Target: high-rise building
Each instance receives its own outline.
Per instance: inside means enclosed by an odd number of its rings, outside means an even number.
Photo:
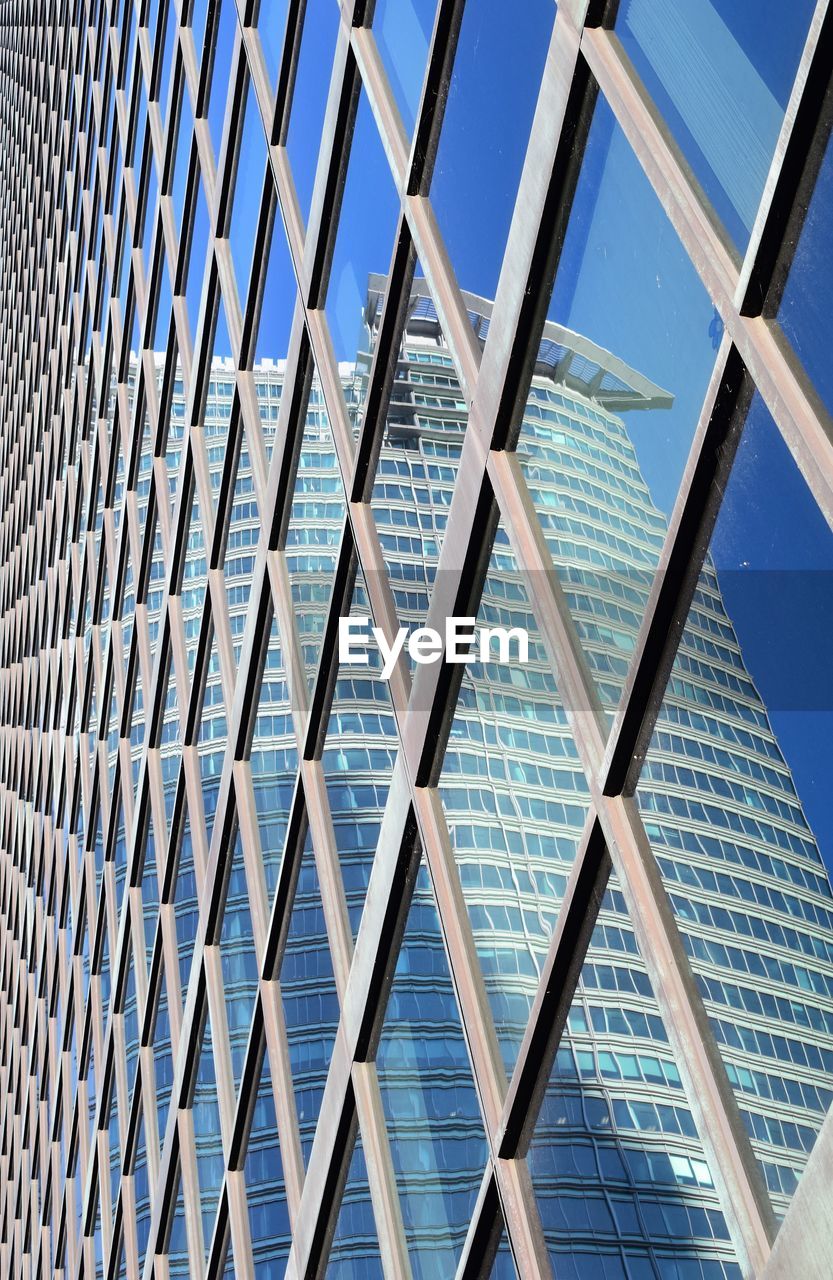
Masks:
[[[102,2],[12,18],[2,39],[3,479],[0,1011],[0,1246],[10,1273],[37,1276],[555,1276],[557,1280],[826,1276],[833,1083],[833,900],[825,857],[833,841],[824,781],[833,756],[833,700],[825,647],[833,501],[821,257],[829,214],[829,22],[822,4],[772,16],[767,48],[735,6],[530,4],[512,18],[488,0],[188,6]],[[364,666],[340,655],[340,619],[394,633],[461,618],[525,633],[463,665],[398,658],[388,679],[373,641]]]

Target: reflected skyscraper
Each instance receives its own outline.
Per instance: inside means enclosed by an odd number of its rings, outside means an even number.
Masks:
[[[637,794],[713,1027],[776,1210],[786,1207],[831,1098],[833,1006],[833,903],[824,867],[707,561]],[[717,1195],[617,881],[608,888],[530,1146],[529,1164],[546,1240],[558,1275],[621,1277],[739,1275]],[[530,633],[530,661],[470,665],[463,676],[438,789],[506,1072],[514,1067],[589,806],[587,783],[518,563],[499,525],[477,619],[486,624],[525,627]],[[549,323],[544,333],[517,444],[518,457],[603,704],[612,713],[624,682],[667,526],[642,477],[623,414],[663,410],[671,395],[587,340]],[[413,1273],[451,1276],[464,1242],[488,1151],[429,879],[422,867],[375,1059]],[[412,288],[371,505],[400,623],[413,628],[426,618],[466,428],[465,404],[432,300],[419,279]],[[351,930],[358,931],[398,747],[389,690],[374,659],[369,668],[338,669],[321,761]],[[297,633],[312,688],[344,538],[345,495],[320,386],[314,377],[292,476],[293,496],[283,544]],[[311,834],[307,835],[279,980],[303,1160],[310,1157],[338,1023],[339,1007]],[[279,625],[273,620],[251,749],[251,770],[265,880],[270,896],[278,882],[299,763]],[[223,970],[234,1076],[241,1079],[257,976],[239,837],[228,882]],[[258,526],[251,462],[242,444],[222,564],[233,643],[238,654],[248,617]],[[340,1275],[362,1275],[377,1254],[363,1157],[357,1147],[342,1210],[366,1227],[337,1229],[332,1257]],[[208,833],[227,735],[216,652],[209,657],[197,745]],[[226,474],[234,370],[214,362],[202,418],[215,492]],[[180,854],[174,895],[182,987],[186,986],[198,899],[186,816],[180,815]],[[372,278],[365,312],[366,360],[340,370],[348,404],[360,404],[377,333],[385,280]],[[184,634],[203,608],[207,560],[195,507],[183,583]],[[267,449],[276,447],[285,368],[256,365],[254,380]],[[177,811],[178,715],[172,675],[161,740],[168,813]],[[280,1232],[261,1222],[263,1257],[287,1254],[291,1238],[284,1208]],[[209,1203],[218,1196],[222,1157],[209,1143],[203,1155]],[[344,602],[356,616],[369,614],[367,586],[360,569]],[[488,329],[491,304],[469,296],[470,321],[481,338]],[[283,1201],[267,1161],[259,1176]]]

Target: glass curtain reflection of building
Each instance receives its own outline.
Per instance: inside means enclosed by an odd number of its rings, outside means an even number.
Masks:
[[[748,675],[712,569],[703,572],[639,794],[644,820],[674,899],[686,944],[776,1208],[785,1208],[832,1095],[817,1082],[833,1071],[828,1043],[833,1026],[833,905],[826,874],[759,696]],[[719,1204],[619,889],[611,882],[587,958],[529,1157],[543,1222],[559,1276],[738,1276]],[[475,665],[464,677],[440,784],[466,904],[507,1069],[514,1063],[585,816],[586,783],[508,540],[499,527],[485,585],[480,621],[531,629],[531,663]],[[517,452],[604,702],[616,704],[667,524],[648,493],[621,414],[668,403],[668,395],[580,338],[548,325],[524,414]],[[453,1274],[487,1153],[460,1027],[430,889],[419,879],[377,1059],[408,1242],[417,1275]],[[465,431],[465,406],[432,304],[416,282],[371,504],[402,623],[424,621]],[[395,731],[378,668],[339,672],[324,752],[324,766],[353,929],[357,930],[395,751]],[[320,389],[314,379],[297,469],[286,556],[309,676],[315,671],[344,516],[341,484]],[[294,1008],[287,1026],[303,1146],[311,1146],[337,1019],[337,1000],[321,999],[328,944],[314,870],[306,857],[295,904],[309,914],[304,945],[281,980]],[[268,699],[261,701],[252,765],[265,855],[276,866],[297,765],[279,645],[267,665]],[[257,519],[248,457],[242,453],[224,567],[234,643],[245,623]],[[205,412],[206,437],[227,431],[233,382],[215,362]],[[226,720],[203,713],[201,760],[208,812],[212,779],[220,770]],[[277,421],[284,369],[281,362],[254,370],[267,440]],[[363,1274],[362,1245],[336,1236],[333,1257],[345,1274]],[[176,905],[184,939],[197,911],[194,878]],[[347,1184],[357,1222],[369,1208],[364,1172]],[[384,281],[372,280],[366,317],[370,353]],[[490,307],[470,298],[472,324],[483,337]],[[352,611],[368,613],[366,592],[357,580]],[[244,1044],[249,1024],[230,1017],[231,1036]],[[341,366],[347,394],[364,372]],[[205,707],[219,674],[209,669]]]

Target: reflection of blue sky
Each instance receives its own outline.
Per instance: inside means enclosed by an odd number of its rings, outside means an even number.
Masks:
[[[271,83],[274,89],[278,74],[286,25],[287,0],[260,0],[257,24],[265,60]]]
[[[585,335],[673,394],[674,406],[667,410],[636,410],[623,415],[638,456],[639,465],[657,507],[668,515],[675,499],[716,355],[710,330],[713,307],[658,200],[606,104],[600,99],[596,108],[550,306],[549,318]]]
[[[369,275],[374,272],[387,273],[392,253],[399,209],[399,201],[387,161],[366,96],[362,93],[359,102],[332,265],[326,309],[337,360],[355,360],[360,335]]]
[[[617,15],[616,30],[636,68],[667,121],[671,131],[735,243],[742,248],[747,243],[783,119],[784,111],[814,6],[811,0],[698,0],[623,0]]]
[[[287,142],[287,149],[299,202],[304,220],[308,219],[328,94],[331,69],[339,23],[339,8],[332,0],[308,0],[305,16],[293,94]]]
[[[431,189],[436,212],[460,286],[488,298],[494,297],[555,14],[553,0],[525,0],[508,10],[503,0],[469,0],[465,7]]]
[[[833,271],[833,145],[829,142],[809,206],[778,315],[781,325],[797,351],[828,412],[833,413],[833,360],[831,354]]]
[[[376,0],[373,19],[373,32],[385,66],[389,80],[408,134],[413,133],[426,66],[429,44],[436,11],[436,0]]]
[[[266,359],[281,360],[286,358],[297,291],[295,278],[280,210],[276,208],[269,250],[269,258],[256,343],[255,358],[257,362]]]
[[[762,401],[756,396],[749,414],[710,548],[728,613],[734,625],[748,669],[766,705],[776,737],[793,774],[797,790],[829,868],[833,869],[833,808],[829,801],[833,762],[833,671],[830,660],[830,637],[833,633],[833,535]]]

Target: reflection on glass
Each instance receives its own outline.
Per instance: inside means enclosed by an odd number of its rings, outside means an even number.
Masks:
[[[326,314],[351,418],[357,422],[363,405],[369,369],[374,315],[370,308],[372,297],[368,292],[368,282],[372,272],[387,269],[393,249],[400,204],[366,94],[362,89],[358,104],[326,300]]]
[[[212,1237],[214,1222],[224,1171],[224,1160],[215,1070],[212,1047],[212,1033],[210,1015],[206,1006],[204,1013],[204,1025],[193,1092],[192,1111],[203,1235],[206,1253]]]
[[[269,640],[261,682],[250,756],[251,775],[257,813],[261,858],[269,902],[275,889],[288,823],[298,764],[298,755],[288,697],[288,690],[276,618],[273,614]]]
[[[564,710],[506,534],[499,527],[477,617],[478,627],[525,628],[529,637],[529,662],[521,666],[514,643],[503,654],[495,641],[488,661],[466,665],[439,785],[462,886],[497,1031],[508,1071],[514,1065],[586,814],[588,799],[587,786]]]
[[[437,0],[376,0],[373,15],[373,33],[380,52],[408,135],[412,134],[415,126],[437,5]]]
[[[527,0],[514,8],[509,22],[503,0],[473,0],[465,5],[431,186],[431,197],[458,281],[463,288],[494,298],[555,15],[553,0]]]
[[[260,0],[258,7],[257,28],[271,85],[276,85],[280,63],[286,25],[287,7],[287,0]]]
[[[454,1275],[478,1193],[487,1156],[487,1146],[430,882],[423,864],[418,877],[389,998],[376,1060],[380,1087],[414,1280]]]
[[[246,98],[235,181],[231,218],[228,234],[234,266],[241,313],[245,310],[266,164],[266,150],[262,123],[254,86],[250,79]]]
[[[254,943],[249,894],[241,838],[238,829],[234,843],[219,941],[232,1070],[236,1086],[240,1084],[258,986],[258,966]]]
[[[336,844],[352,930],[356,937],[389,788],[398,742],[388,683],[381,676],[382,659],[375,647],[370,647],[368,666],[339,666],[322,758]],[[371,613],[363,577],[359,569],[354,588],[349,616],[368,619]]]
[[[651,583],[697,423],[721,334],[708,298],[673,229],[606,104],[599,99],[593,119],[517,445],[519,460],[605,710],[612,713],[622,690]]]
[[[807,212],[778,313],[778,320],[802,361],[827,411],[833,415],[833,368],[830,360],[831,338],[833,331],[830,302],[831,290],[831,265],[830,246],[833,241],[833,143],[829,140]]]
[[[823,787],[833,768],[833,699],[821,641],[833,624],[818,618],[833,557],[831,538],[770,421],[758,404],[750,417],[637,798],[777,1211],[783,1213],[833,1093],[833,906],[818,848],[833,849],[833,823]],[[518,441],[518,458],[605,707],[616,706],[720,338],[713,311],[605,107],[597,107]],[[675,1253],[691,1271],[733,1279],[738,1274],[710,1178],[617,887],[606,899],[535,1136],[529,1163],[556,1272],[655,1277]],[[439,786],[475,944],[507,1070],[512,1070],[586,814],[588,793],[559,694],[536,631],[528,587],[499,528],[480,606],[479,623],[527,628],[532,660],[524,666],[498,653],[464,673]],[[430,888],[423,874],[417,889],[376,1061],[414,1275],[454,1274],[485,1165],[485,1141]],[[370,503],[400,619],[411,628],[425,618],[468,415],[426,282],[416,273]],[[339,668],[321,759],[353,931],[358,928],[397,745],[389,692],[372,649],[369,668]],[[316,374],[304,416],[283,555],[308,679],[315,677],[345,517],[345,492]],[[312,843],[304,851],[280,979],[303,1154],[309,1154],[339,1015]],[[281,635],[272,616],[250,760],[265,881],[272,899],[299,766]],[[328,309],[332,333],[353,339],[340,353],[342,382],[357,425],[385,293],[385,228],[347,257],[337,248]],[[295,286],[279,221],[273,237],[278,287],[268,286],[252,375],[266,447],[277,430]],[[235,478],[223,566],[233,641],[238,646],[250,596],[259,519],[245,432]],[[378,1246],[361,1150],[356,1148],[328,1265],[334,1276],[363,1276],[377,1266]],[[234,402],[234,374],[219,321],[203,425],[213,491],[219,495]],[[192,516],[182,589],[185,638],[193,669],[203,612],[207,559],[196,489],[185,468]],[[186,809],[174,892],[181,974],[188,980],[198,908],[197,882]],[[260,1166],[279,1216],[260,1212],[259,1265],[285,1258],[288,1228],[272,1118]],[[171,821],[181,748],[174,674],[169,671],[160,747],[166,806]],[[254,978],[225,968],[235,1076],[248,1033]],[[227,924],[228,955],[254,954],[242,867]],[[226,731],[216,658],[212,658],[202,724],[219,721],[218,770]],[[156,1075],[172,1076],[166,1009],[160,1006],[153,1050]],[[485,342],[493,310],[489,299],[465,294],[473,330]],[[200,1151],[210,1213],[220,1145]],[[151,586],[158,614],[166,567],[158,539]],[[747,561],[767,586],[754,601],[737,572]],[[805,683],[787,697],[769,682],[797,669]],[[369,617],[366,584],[359,575],[350,611]],[[109,943],[104,934],[97,966],[108,999]],[[492,1274],[512,1275],[512,1258],[503,1246]],[[95,529],[98,476],[85,512]],[[208,823],[216,778],[205,774]]]
[[[244,1167],[249,1226],[253,1251],[255,1276],[270,1280],[283,1275],[290,1244],[290,1228],[283,1175],[272,1082],[268,1057],[265,1053],[254,1107]]]
[[[304,11],[301,43],[295,77],[286,146],[302,216],[305,224],[309,216],[319,149],[324,121],[331,69],[339,23],[339,8],[326,0],[307,0]]]
[[[382,1266],[377,1233],[370,1195],[366,1165],[359,1131],[357,1135],[330,1250],[328,1265],[325,1274],[326,1280],[382,1280],[384,1273]]]
[[[748,243],[813,10],[813,0],[797,0],[786,6],[775,0],[622,0],[617,13],[616,31],[693,172],[740,252]]]
[[[226,532],[223,571],[226,592],[227,614],[235,657],[235,669],[239,666],[260,529],[260,521],[247,443],[244,437],[238,456],[231,511]]]
[[[210,846],[213,832],[214,815],[216,810],[228,732],[218,653],[216,645],[216,635],[212,635],[203,695],[197,742],[197,748],[207,841]]]
[[[229,94],[233,52],[237,23],[235,0],[221,0],[214,10],[215,35],[207,116],[216,165],[219,159],[223,132],[227,98]]]
[[[833,622],[833,537],[766,409],[758,398],[753,401],[636,795],[728,1070],[777,1214],[783,1215],[833,1097],[833,899],[829,876],[833,861],[833,816],[828,782],[833,766],[833,689],[828,640]]]
[[[371,500],[371,507],[388,569],[400,620],[417,624],[425,616],[457,472],[468,413],[451,356],[445,350],[437,313],[424,279],[418,275],[413,281],[405,331],[400,347]],[[377,334],[384,300],[386,277],[370,276],[365,316],[374,341]],[[486,323],[475,317],[476,326]]]
[[[318,376],[313,373],[294,485],[290,515],[284,545],[286,566],[290,580],[296,627],[310,687],[314,681],[343,529],[346,509],[343,487],[328,417]]]
[[[490,1280],[516,1280],[517,1274],[504,1229],[500,1241],[490,1274]]]
[[[304,848],[292,908],[285,950],[279,975],[293,1084],[304,1160],[308,1163],[339,1019],[339,1006],[311,838],[308,833]]]
[[[166,1248],[169,1272],[172,1277],[181,1277],[186,1280],[189,1275],[188,1245],[183,1191],[181,1175],[178,1171],[175,1205],[171,1220]]]
[[[615,876],[604,898],[528,1153],[530,1171],[554,1272],[585,1280],[598,1276],[625,1278],[688,1275],[741,1280],[717,1195]]]

